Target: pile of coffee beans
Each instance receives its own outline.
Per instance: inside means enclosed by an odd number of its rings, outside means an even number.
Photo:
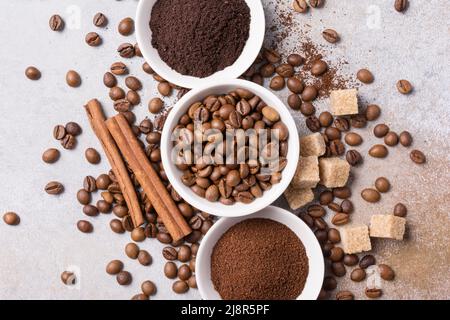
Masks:
[[[194,102],[180,119],[174,131],[180,138],[175,147],[180,147],[179,160],[176,164],[177,168],[183,171],[182,182],[196,194],[212,202],[220,201],[222,204],[229,205],[239,202],[247,204],[263,196],[263,192],[280,182],[282,178],[282,172],[287,164],[287,155],[289,132],[286,126],[281,120],[280,115],[276,109],[268,105],[259,97],[246,89],[238,88],[233,91],[223,95],[211,95],[200,101]],[[270,130],[265,144],[259,149],[255,146],[245,144],[237,151],[238,144],[233,138],[232,145],[227,141],[226,134],[227,130],[240,130],[247,130],[252,129],[259,133],[265,130]],[[196,156],[193,150],[195,135],[207,136],[205,141],[201,141],[203,148],[197,159],[189,160]],[[270,133],[278,133],[279,141],[273,141]],[[195,128],[195,122],[201,123],[201,128]],[[261,157],[249,158],[252,153]],[[228,150],[236,150],[229,155]],[[241,154],[242,164],[238,158]],[[215,146],[220,139],[220,144]]]

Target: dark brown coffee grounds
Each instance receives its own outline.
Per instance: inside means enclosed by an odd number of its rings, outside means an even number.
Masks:
[[[246,220],[231,227],[219,240],[215,246],[211,258],[211,276],[214,286],[223,299],[232,300],[240,299],[261,300],[279,300],[296,299],[303,290],[309,270],[308,261],[303,244],[300,240],[289,228],[282,224],[268,219],[255,218]]]
[[[206,77],[231,65],[236,61],[242,52],[249,35],[250,23],[250,10],[244,0],[228,0],[222,1],[200,0],[158,0],[152,9],[150,25],[152,32],[152,45],[158,52],[161,58],[172,68],[181,74],[199,77]]]

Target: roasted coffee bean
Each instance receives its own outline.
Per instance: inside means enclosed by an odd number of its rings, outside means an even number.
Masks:
[[[121,35],[126,36],[127,36],[131,35],[134,31],[134,21],[132,18],[128,17],[121,20],[118,26],[118,31]]]
[[[112,219],[110,222],[110,227],[112,231],[118,234],[122,234],[125,233],[125,230],[122,224],[122,221],[117,219]]]
[[[80,135],[82,131],[81,127],[75,122],[69,122],[65,125],[65,129],[66,133],[71,135],[76,136]]]
[[[333,191],[333,195],[338,198],[343,199],[347,199],[351,197],[351,190],[349,187],[345,186],[345,187],[334,188]]]
[[[289,78],[293,76],[294,74],[294,68],[289,64],[281,64],[277,67],[276,68],[276,73],[281,76],[285,78]]]
[[[113,260],[109,262],[106,267],[106,272],[111,275],[116,275],[123,270],[124,265],[122,261],[118,260]]]
[[[80,231],[84,233],[91,233],[93,231],[93,227],[91,223],[89,221],[81,220],[77,222],[77,227],[79,230]]]
[[[359,261],[359,257],[355,254],[347,254],[344,256],[343,263],[347,266],[353,266],[357,265]]]
[[[211,219],[208,219],[204,221],[200,230],[203,235],[205,235],[213,225],[213,223]]]
[[[302,81],[296,77],[290,77],[287,81],[287,86],[288,88],[292,93],[299,94],[303,91],[304,87]]]
[[[362,128],[366,127],[367,123],[367,120],[365,114],[357,114],[359,115],[352,116],[350,120],[351,126],[355,128]]]
[[[338,262],[343,260],[344,256],[344,252],[342,248],[338,247],[334,247],[333,249],[332,247],[329,258],[332,262]]]
[[[57,195],[61,194],[64,190],[64,186],[59,182],[55,181],[50,181],[52,182],[47,183],[45,187],[45,192],[51,195]]]
[[[18,214],[14,212],[6,212],[3,216],[3,220],[7,225],[14,226],[18,225],[20,222],[20,218]]]
[[[326,290],[321,289],[319,293],[319,295],[317,299],[320,300],[325,300],[329,299],[329,292],[325,291]]]
[[[379,118],[379,117],[381,113],[381,109],[378,105],[372,104],[371,104],[367,106],[365,112],[366,119],[369,121],[373,121]]]
[[[302,102],[300,98],[297,94],[290,94],[287,101],[289,106],[294,110],[298,110],[301,108],[302,104]]]
[[[315,8],[317,8],[322,7],[325,1],[326,0],[309,0],[309,3],[310,7]]]
[[[169,233],[159,231],[157,235],[157,237],[158,241],[164,244],[170,244],[172,242],[172,238]]]
[[[99,212],[104,214],[112,212],[111,211],[111,203],[109,203],[104,200],[98,200],[96,204],[96,208],[97,207]]]
[[[413,140],[411,134],[407,131],[403,131],[400,135],[399,140],[401,145],[405,147],[407,147],[411,146]]]
[[[162,252],[163,257],[167,260],[173,261],[177,259],[178,254],[176,249],[172,247],[165,247]]]
[[[320,76],[324,74],[328,69],[328,65],[325,61],[321,60],[317,60],[315,61],[314,61],[311,67],[311,74],[315,76]]]
[[[173,262],[167,262],[164,267],[164,273],[167,278],[172,279],[176,278],[178,271],[178,269],[175,263]]]
[[[79,87],[81,84],[81,78],[79,74],[75,71],[73,70],[69,70],[66,75],[66,80],[67,84],[71,87]]]
[[[338,34],[335,30],[331,29],[325,29],[322,33],[323,38],[328,42],[331,43],[335,43],[339,41],[340,39],[339,35]]]
[[[353,212],[354,206],[353,208],[353,204],[350,200],[346,199],[341,202],[341,209],[343,213],[351,214]]]
[[[191,249],[190,247],[186,245],[181,245],[183,246],[180,246],[177,256],[177,259],[181,262],[186,262],[190,260],[191,256]]]
[[[107,25],[108,21],[107,17],[102,13],[98,12],[98,14],[97,12],[93,18],[93,24],[97,27],[105,27]]]
[[[332,192],[327,190],[328,191],[324,191],[320,194],[319,201],[321,205],[327,205],[333,201],[334,197]]]
[[[349,223],[349,215],[341,212],[342,213],[337,213],[333,216],[332,221],[333,224],[337,226],[341,226],[346,224]]]
[[[100,163],[101,159],[100,155],[96,149],[92,148],[88,148],[85,152],[85,156],[87,161],[92,164],[96,164]]]
[[[314,224],[314,220],[310,215],[306,214],[300,214],[299,217],[311,228],[313,228]]]
[[[139,127],[140,131],[144,134],[146,134],[150,133],[153,129],[153,123],[147,118],[140,123]]]
[[[350,123],[349,122],[346,118],[339,117],[335,119],[334,122],[335,127],[340,131],[343,132],[349,131],[350,127]]]
[[[91,194],[84,189],[80,189],[77,193],[77,200],[78,200],[80,204],[85,205],[89,204],[91,200]]]
[[[384,124],[379,124],[374,127],[374,131],[373,131],[375,136],[379,138],[381,138],[387,135],[389,131],[390,130],[388,126]]]
[[[331,291],[335,290],[337,286],[337,282],[335,278],[331,276],[326,276],[323,281],[323,283],[322,288],[327,291]]]
[[[122,58],[131,58],[135,56],[135,50],[133,45],[129,43],[123,43],[118,47],[117,51]]]
[[[352,281],[357,282],[359,282],[363,281],[366,277],[366,273],[364,269],[359,268],[355,268],[351,273],[350,277]]]
[[[136,242],[141,242],[145,240],[146,236],[145,237],[145,232],[143,227],[137,227],[133,229],[131,233],[131,239]]]
[[[96,184],[96,180],[94,177],[90,176],[86,176],[84,180],[83,185],[84,189],[88,192],[93,192],[97,190]]]
[[[331,249],[335,247],[336,246],[329,241],[322,245],[322,252],[324,257],[327,258],[329,257],[331,253]]]
[[[391,267],[385,264],[381,264],[380,263],[379,268],[380,275],[383,280],[390,281],[394,280],[395,276],[395,274]]]
[[[318,95],[318,91],[316,87],[312,85],[306,85],[301,95],[302,100],[306,102],[310,102],[314,100]]]
[[[88,204],[83,207],[83,213],[88,216],[93,217],[98,215],[99,213],[99,212],[98,208],[92,205]]]
[[[345,141],[348,145],[352,146],[356,146],[360,145],[363,141],[362,137],[358,134],[354,132],[350,132],[345,135]]]
[[[137,78],[133,76],[128,76],[127,78],[126,76],[125,83],[126,85],[129,89],[134,91],[138,91],[142,89],[142,85],[141,81]]]
[[[329,141],[337,140],[341,138],[341,131],[334,127],[329,127],[325,129],[325,134],[327,137]]]
[[[128,208],[125,206],[121,205],[117,205],[113,208],[113,212],[117,217],[122,218],[128,215]]]
[[[392,213],[396,216],[401,217],[406,217],[407,213],[407,209],[405,205],[401,203],[397,203],[394,208],[394,212]]]
[[[320,244],[325,244],[328,239],[327,238],[327,231],[322,229],[317,229],[314,233]]]
[[[408,94],[412,92],[413,88],[411,84],[408,80],[399,80],[397,83],[397,90],[402,94]]]
[[[362,157],[360,153],[356,150],[348,150],[346,154],[346,159],[349,164],[353,166],[355,166],[361,163],[362,161]]]
[[[390,132],[389,131],[385,137],[384,136],[384,141],[386,145],[391,146],[396,146],[399,142],[399,138],[397,134],[395,132],[391,131]]]
[[[154,98],[150,100],[148,105],[148,109],[150,113],[156,114],[160,112],[164,106],[164,102],[159,98]]]
[[[375,299],[381,297],[382,293],[382,290],[377,288],[370,288],[372,289],[366,288],[365,291],[365,293],[368,298]]]
[[[385,158],[388,154],[388,149],[383,145],[378,144],[373,146],[372,146],[369,151],[369,155],[376,158]]]
[[[259,70],[260,74],[265,78],[267,78],[272,77],[275,72],[275,67],[273,64],[269,63],[262,65]]]
[[[375,182],[375,186],[378,191],[382,193],[388,192],[390,188],[390,183],[388,179],[384,177],[378,177]]]
[[[334,202],[332,202],[328,204],[328,208],[333,211],[336,212],[341,212],[342,210],[341,206],[338,204]]]
[[[128,216],[123,217],[121,222],[124,229],[129,232],[132,232],[134,227],[132,219],[130,215],[126,215]]]
[[[146,295],[142,293],[140,293],[135,295],[130,299],[133,300],[140,301],[144,301],[149,300],[149,297]]]
[[[287,62],[294,67],[297,67],[303,64],[304,60],[299,54],[290,54],[287,58]]]
[[[185,281],[189,279],[191,277],[192,273],[192,272],[188,265],[184,264],[183,264],[179,267],[177,275],[179,279]]]
[[[125,247],[125,252],[127,256],[131,259],[137,259],[140,250],[139,247],[134,243],[128,243]]]
[[[62,282],[66,285],[74,285],[76,282],[76,277],[74,273],[70,271],[64,271],[61,275],[60,277]]]
[[[331,113],[327,111],[323,112],[319,115],[319,120],[322,127],[329,127],[333,122],[333,117]]]
[[[316,218],[320,218],[324,216],[325,216],[326,212],[324,208],[322,206],[318,205],[310,205],[307,210],[307,212],[311,217]]]
[[[371,188],[366,188],[368,189],[364,189],[361,193],[361,197],[366,201],[371,203],[375,203],[379,201],[381,198],[381,197],[380,193],[376,190]]]
[[[362,269],[367,269],[368,267],[373,265],[376,264],[376,260],[374,256],[372,255],[366,255],[360,260],[359,265],[359,267]]]
[[[333,262],[331,265],[331,270],[333,274],[337,277],[341,277],[345,276],[346,272],[346,269],[343,263],[341,262]]]
[[[191,288],[197,288],[196,276],[194,275],[192,275],[187,281],[188,286]]]
[[[41,77],[41,73],[36,67],[30,66],[26,68],[25,73],[26,77],[31,80],[39,80]]]
[[[134,45],[135,55],[139,57],[143,57],[143,55],[138,43],[135,43]]]
[[[205,197],[208,201],[215,202],[218,200],[220,193],[219,195],[219,190],[217,186],[216,185],[212,185],[207,188],[205,193]]]
[[[64,21],[61,17],[60,15],[55,14],[50,17],[49,22],[50,29],[54,31],[60,31],[64,29],[64,25],[65,25]]]
[[[336,294],[336,300],[354,300],[354,294],[349,291],[341,291],[337,293]]]
[[[117,84],[117,80],[115,76],[110,72],[106,72],[103,77],[103,82],[106,87],[111,88],[115,87]]]
[[[181,213],[185,218],[189,218],[189,219],[193,217],[194,210],[193,209],[190,205],[184,202],[177,204],[178,207]]]
[[[263,52],[263,55],[265,59],[269,62],[273,64],[277,63],[281,61],[281,55],[276,51],[272,49],[265,48]]]
[[[314,221],[314,225],[315,225],[317,229],[322,230],[326,230],[328,226],[326,222],[321,218],[316,218]]]
[[[282,77],[278,75],[274,77],[273,77],[270,82],[270,88],[275,91],[279,91],[283,89],[285,87],[286,81],[285,83],[285,78]]]
[[[426,157],[423,152],[422,152],[418,150],[412,150],[410,154],[410,158],[414,163],[419,164],[424,164],[426,161]]]
[[[157,87],[159,93],[162,95],[166,97],[170,96],[172,92],[172,88],[168,82],[160,82]]]
[[[329,149],[332,155],[337,156],[343,155],[345,152],[345,146],[341,141],[336,139],[330,142]]]
[[[315,116],[309,116],[306,120],[306,125],[311,132],[319,132],[321,128],[320,122],[318,118]]]
[[[130,284],[131,284],[132,280],[132,275],[127,271],[121,271],[116,275],[116,279],[119,285],[126,286]]]
[[[373,83],[374,79],[374,77],[372,73],[369,70],[365,69],[360,69],[357,73],[357,79],[362,82],[366,84],[368,84]]]
[[[126,98],[125,97],[125,92],[122,88],[115,86],[116,87],[112,87],[109,92],[109,97],[114,101],[115,101]]]
[[[157,291],[156,285],[151,281],[149,280],[145,281],[141,284],[141,289],[143,293],[144,294],[148,297],[149,296],[155,295]]]
[[[60,151],[54,148],[50,148],[45,151],[42,156],[42,159],[45,163],[52,164],[56,162],[57,162],[60,157]]]
[[[90,46],[94,47],[99,46],[102,42],[102,38],[95,32],[89,32],[85,37],[85,42]]]
[[[140,250],[138,254],[138,258],[137,259],[141,265],[145,266],[149,266],[152,262],[152,256],[145,250]]]
[[[126,65],[124,63],[120,62],[116,62],[112,64],[110,68],[111,72],[115,75],[123,75],[128,73],[128,69]]]
[[[142,70],[148,74],[152,74],[151,75],[155,73],[153,69],[151,67],[147,62],[144,62],[142,66]]]
[[[175,281],[172,286],[172,289],[175,293],[180,294],[186,293],[189,289],[189,287],[185,281],[179,280],[177,281]]]
[[[308,5],[306,1],[304,0],[294,0],[292,5],[294,10],[295,11],[301,13],[306,13],[308,10]]]
[[[329,228],[327,233],[328,239],[332,244],[335,244],[340,242],[341,240],[340,234],[338,230],[334,228]]]
[[[131,103],[127,100],[125,99],[121,99],[114,102],[114,108],[116,111],[121,113],[129,111],[132,107]]]
[[[408,6],[408,0],[395,0],[394,5],[395,10],[398,12],[402,12],[406,11],[406,10]]]
[[[140,95],[135,91],[131,90],[129,90],[126,95],[126,100],[127,100],[134,106],[139,105],[141,101]]]

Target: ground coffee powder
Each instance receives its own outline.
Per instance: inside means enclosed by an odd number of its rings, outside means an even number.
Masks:
[[[211,259],[211,276],[214,286],[223,299],[279,300],[296,299],[303,290],[309,270],[308,261],[304,246],[300,240],[289,228],[282,224],[268,219],[255,218],[246,220],[233,226],[222,236],[214,247]]]
[[[152,32],[152,46],[157,49],[161,58],[172,68],[181,74],[199,77],[206,77],[231,65],[237,60],[241,53],[249,36],[250,22],[250,10],[244,0],[225,0],[221,1],[201,0],[158,0],[154,6],[151,13],[150,27]]]

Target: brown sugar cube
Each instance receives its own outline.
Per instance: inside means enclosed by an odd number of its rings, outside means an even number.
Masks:
[[[330,96],[332,113],[337,116],[343,115],[347,115],[358,114],[358,99],[357,97],[358,93],[358,89],[347,89],[345,90],[336,90],[331,92]]]
[[[291,183],[294,188],[306,189],[307,188],[315,188],[320,180],[319,171],[318,157],[314,156],[307,157],[300,157],[297,167],[297,169],[293,179]]]
[[[322,135],[319,133],[315,133],[313,134],[304,136],[300,138],[300,152],[301,156],[305,157],[310,156],[316,156],[318,157],[324,155],[326,151],[326,145]]]
[[[392,215],[384,215],[378,214],[380,215],[372,215],[370,223],[370,237],[388,238],[398,240],[402,240],[405,232],[405,228],[406,220],[405,218],[399,217]]]
[[[284,193],[286,199],[289,205],[292,210],[296,210],[300,208],[313,201],[314,199],[314,194],[311,189],[302,189],[294,188],[291,184]]]
[[[365,225],[354,225],[352,226],[346,226],[340,230],[341,236],[341,240],[344,252],[348,254],[352,254],[359,253],[365,251],[369,251],[372,249],[369,234],[369,228]]]
[[[339,158],[335,157],[329,158],[321,158],[319,161],[320,179],[320,183],[326,187],[331,188],[344,187],[347,183],[349,176],[350,170],[350,166],[348,162]]]

